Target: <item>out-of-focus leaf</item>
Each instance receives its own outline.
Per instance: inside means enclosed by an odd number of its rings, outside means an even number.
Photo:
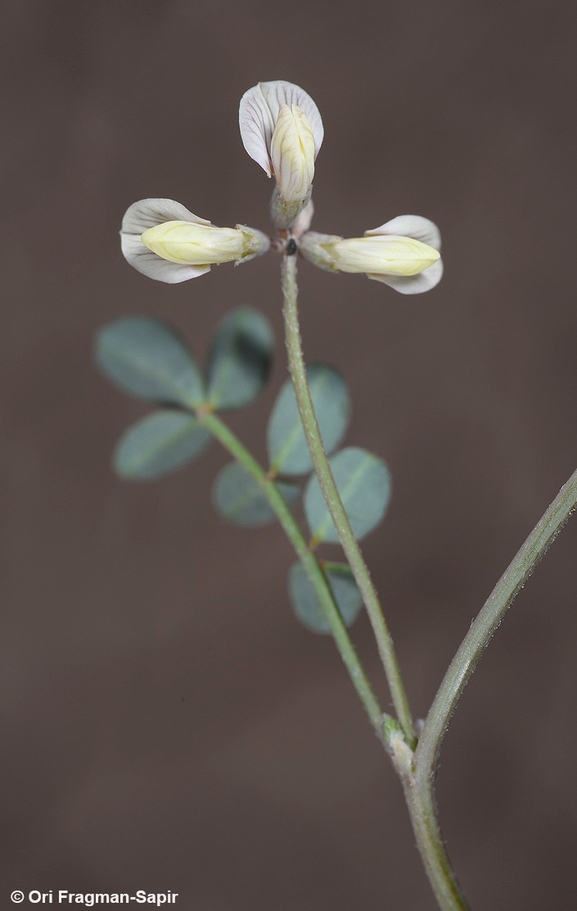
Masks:
[[[104,373],[123,389],[141,397],[163,404],[178,404],[192,409],[205,399],[204,384],[200,373],[190,353],[183,342],[173,330],[162,322],[146,317],[129,317],[110,324],[102,328],[96,336],[95,353],[96,362]]]
[[[275,515],[269,503],[255,479],[238,463],[234,462],[224,467],[217,476],[213,490],[213,500],[220,514],[229,521],[239,525],[252,526],[264,525],[273,520]],[[293,503],[300,496],[300,490],[297,485],[279,482],[275,485],[287,503]]]
[[[118,474],[125,478],[139,480],[155,478],[181,467],[192,460],[201,453],[210,439],[210,432],[197,421],[195,417],[185,412],[165,409],[151,413],[128,428],[120,439],[115,450],[113,460],[114,467]]]
[[[250,308],[239,308],[228,314],[218,328],[210,350],[208,370],[208,400],[217,409],[232,409],[241,407],[252,401],[262,389],[269,375],[272,357],[273,341],[273,334],[268,322],[261,314]]]
[[[332,631],[323,611],[315,590],[300,560],[292,566],[289,572],[289,591],[294,610],[300,621],[311,631],[326,634]],[[351,570],[346,564],[334,563],[325,563],[322,568],[331,589],[344,624],[349,628],[357,617],[362,606],[362,597]]]
[[[352,447],[342,450],[330,458],[330,462],[335,482],[351,524],[356,539],[360,540],[376,527],[383,517],[389,501],[391,485],[389,469],[381,459],[360,448]],[[308,482],[304,496],[304,504],[307,520],[314,539],[330,543],[338,543],[339,539],[321,492],[317,478],[314,474]]]
[[[270,463],[272,468],[282,474],[299,474],[309,472],[313,467],[301,422],[291,379],[284,383],[272,411],[267,430],[267,440]],[[349,421],[350,406],[348,390],[344,379],[336,370],[324,364],[309,364],[306,369],[312,400],[326,452],[331,453],[342,440]]]

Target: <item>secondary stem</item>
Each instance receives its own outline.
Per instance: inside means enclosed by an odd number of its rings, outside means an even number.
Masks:
[[[323,445],[308,385],[300,335],[298,316],[298,297],[296,256],[283,255],[282,268],[283,311],[289,366],[301,419],[317,477],[344,551],[361,593],[374,633],[378,649],[388,682],[394,707],[408,744],[414,746],[416,740],[411,712],[401,676],[392,640],[383,615],[377,594],[339,495]]]
[[[441,684],[424,725],[415,754],[411,790],[411,796],[414,806],[412,814],[415,831],[422,855],[430,854],[434,862],[433,877],[429,873],[434,889],[436,876],[439,890],[443,887],[444,875],[442,860],[438,861],[433,850],[427,849],[426,845],[442,844],[436,818],[434,799],[434,782],[442,740],[461,694],[483,652],[516,596],[572,513],[577,506],[577,471],[575,471],[546,511],[500,579],[470,628],[455,656]],[[465,906],[448,903],[441,908],[460,909]]]
[[[385,744],[383,725],[383,713],[375,694],[361,664],[336,605],[326,579],[313,552],[309,548],[294,517],[273,481],[268,477],[263,469],[223,421],[211,412],[198,412],[198,418],[230,453],[258,483],[303,564],[316,593],[329,624],[338,650],[378,737]]]

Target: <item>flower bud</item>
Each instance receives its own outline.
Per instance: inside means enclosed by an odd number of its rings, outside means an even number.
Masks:
[[[358,273],[365,273],[369,278],[384,282],[404,294],[420,293],[434,287],[440,280],[443,269],[439,251],[440,237],[438,230],[432,222],[418,216],[402,216],[366,233],[362,238],[345,238],[308,232],[300,239],[300,248],[304,256],[316,265],[328,271]]]
[[[222,228],[214,226],[208,221],[195,216],[179,203],[165,199],[147,199],[134,204],[128,209],[123,220],[121,235],[122,250],[128,262],[145,275],[166,282],[175,283],[199,276],[210,270],[211,265],[233,261],[238,264],[267,251],[270,245],[268,237],[257,230],[239,225],[234,228]]]
[[[276,81],[259,84],[246,92],[240,101],[239,120],[242,141],[248,154],[263,168],[269,177],[274,175],[278,184],[273,197],[272,212],[275,225],[280,228],[289,228],[309,200],[314,172],[314,162],[322,143],[324,132],[321,118],[317,106],[307,93],[294,84],[282,81]]]

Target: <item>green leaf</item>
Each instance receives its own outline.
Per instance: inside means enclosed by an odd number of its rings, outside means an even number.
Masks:
[[[267,440],[270,463],[272,468],[280,474],[299,474],[309,472],[313,467],[300,418],[292,383],[290,379],[283,385],[272,411],[267,430]],[[348,390],[344,379],[336,370],[324,364],[309,364],[306,369],[312,400],[326,452],[331,453],[342,440],[348,424],[350,412],[350,404]]]
[[[96,336],[95,353],[96,362],[103,372],[124,390],[158,403],[183,405],[188,408],[193,408],[203,402],[205,397],[203,380],[193,358],[181,339],[170,327],[159,321],[145,317],[129,317],[103,327]]]
[[[224,467],[217,476],[213,490],[213,499],[216,507],[223,517],[236,524],[250,526],[264,525],[277,518],[260,486],[252,476],[238,462],[233,462]],[[288,504],[292,503],[300,496],[300,490],[296,484],[278,483],[274,484]]]
[[[269,375],[272,357],[273,341],[273,334],[268,322],[261,314],[251,308],[239,308],[228,314],[218,328],[210,350],[208,372],[208,400],[216,409],[232,409],[241,407],[252,401],[262,389]]]
[[[300,560],[292,566],[289,572],[289,591],[294,610],[299,620],[311,631],[326,634],[332,631],[323,611],[316,592]],[[345,626],[350,627],[357,617],[362,606],[362,597],[349,565],[337,563],[325,563],[322,568],[331,589],[340,614]]]
[[[167,409],[153,412],[129,427],[119,440],[113,456],[114,467],[118,474],[129,479],[149,479],[163,475],[182,466],[200,454],[210,439],[210,432],[191,415],[185,412]]]
[[[389,470],[381,459],[360,448],[350,447],[340,451],[329,460],[337,487],[356,539],[360,540],[376,527],[383,517],[389,501],[391,484]],[[339,543],[339,538],[322,495],[319,483],[315,474],[310,479],[305,490],[304,501],[305,512],[312,535],[316,540],[331,543]]]

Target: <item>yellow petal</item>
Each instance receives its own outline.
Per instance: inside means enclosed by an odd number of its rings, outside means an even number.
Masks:
[[[305,202],[309,194],[314,174],[315,142],[311,125],[305,113],[296,105],[281,104],[271,142],[271,158],[279,192],[284,201],[288,204]]]
[[[388,235],[371,235],[360,238],[343,239],[332,245],[328,251],[332,257],[338,270],[348,272],[361,272],[375,274],[409,276],[418,274],[441,258],[439,252],[432,247],[413,238]]]
[[[158,256],[173,263],[196,265],[206,265],[233,261],[241,259],[244,251],[244,237],[242,231],[230,228],[222,228],[211,225],[192,224],[184,221],[173,221],[160,224],[145,231],[141,237],[142,243]]]

